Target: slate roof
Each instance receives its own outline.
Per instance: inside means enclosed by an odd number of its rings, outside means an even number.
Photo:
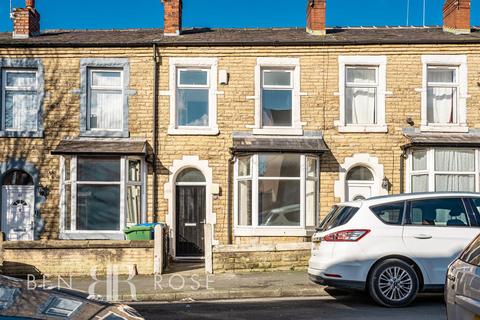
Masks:
[[[192,29],[186,30],[179,36],[164,36],[162,29],[95,30],[56,30],[44,31],[41,35],[27,39],[13,39],[10,32],[0,33],[0,47],[66,47],[117,46],[121,47],[132,46],[150,46],[154,43],[163,46],[265,46],[330,45],[356,45],[379,44],[455,44],[480,43],[480,28],[473,28],[471,34],[465,35],[456,35],[442,31],[439,27],[371,27],[367,28],[333,28],[329,29],[326,36],[310,35],[302,28],[237,29]]]
[[[91,155],[95,154],[110,155],[127,155],[148,156],[152,154],[150,145],[144,140],[104,140],[82,139],[74,139],[68,140],[62,140],[55,150],[50,153],[53,155]]]
[[[462,147],[480,147],[480,130],[476,129],[470,129],[469,132],[463,133],[453,133],[431,132],[421,132],[418,130],[404,129],[404,135],[407,139],[408,143],[402,147],[405,149],[416,146],[420,147],[431,146]]]

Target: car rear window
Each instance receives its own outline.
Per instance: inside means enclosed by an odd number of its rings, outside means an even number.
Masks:
[[[478,236],[463,252],[460,257],[460,261],[461,260],[469,264],[476,266],[480,266],[480,236]]]
[[[390,225],[402,225],[403,219],[405,202],[401,202],[391,203],[370,207],[370,210],[383,222]]]
[[[345,224],[349,222],[358,211],[360,209],[356,207],[342,206],[334,206],[326,217],[322,221],[317,229],[317,230],[321,231],[325,231]]]

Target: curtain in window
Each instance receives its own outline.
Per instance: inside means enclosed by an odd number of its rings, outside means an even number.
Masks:
[[[7,130],[28,131],[37,131],[37,113],[36,94],[32,92],[12,91],[7,91],[5,98],[5,127]]]
[[[122,129],[123,107],[123,98],[121,92],[96,91],[92,92],[91,111],[91,127],[98,129]]]
[[[427,118],[430,123],[453,123],[454,103],[456,93],[456,89],[451,87],[429,87],[427,94]],[[455,74],[453,70],[440,70],[432,69],[428,71],[428,82],[451,84],[453,83]]]
[[[435,177],[435,187],[436,191],[475,191],[475,176],[473,173],[475,170],[475,152],[472,150],[444,150],[440,149],[435,151],[435,171],[448,172],[452,172],[452,174],[436,174]],[[472,174],[453,174],[456,172],[472,172]]]
[[[128,216],[127,223],[132,224],[137,224],[140,222],[141,216],[140,218],[141,208],[141,187],[139,186],[128,186],[127,191],[127,200]]]
[[[376,84],[376,71],[372,69],[348,68],[347,71],[347,82],[350,86],[346,90],[346,120],[347,124],[375,124],[376,88],[361,87],[362,84]]]
[[[411,191],[415,193],[416,192],[428,192],[429,190],[428,180],[429,176],[427,175],[413,175],[411,178]]]

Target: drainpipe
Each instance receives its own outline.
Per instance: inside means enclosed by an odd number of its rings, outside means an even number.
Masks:
[[[233,168],[235,157],[232,151],[230,150],[231,155],[228,161],[227,194],[227,229],[228,235],[227,240],[229,245],[233,244],[233,235],[232,220],[233,212],[232,207],[233,209],[232,202],[232,182],[233,184],[232,178]]]
[[[157,166],[158,144],[158,91],[159,87],[158,82],[159,79],[158,74],[158,68],[159,58],[157,54],[157,45],[153,43],[153,218],[154,222],[158,222],[158,173]]]

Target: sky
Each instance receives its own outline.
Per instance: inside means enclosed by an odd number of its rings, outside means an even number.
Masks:
[[[108,29],[131,28],[163,28],[163,7],[159,0],[37,0],[37,8],[41,14],[41,29]],[[184,0],[184,11],[183,22],[185,27],[228,27],[239,28],[272,27],[305,27],[305,20],[306,0]],[[407,25],[407,2],[410,1],[409,25],[423,26],[423,0],[327,0],[327,26],[394,26]],[[444,0],[426,0],[426,25],[442,25],[442,7]],[[12,31],[12,24],[9,18],[10,0],[0,0],[0,31]],[[480,26],[480,0],[472,0],[472,25]],[[24,7],[24,0],[11,0],[14,7]]]

